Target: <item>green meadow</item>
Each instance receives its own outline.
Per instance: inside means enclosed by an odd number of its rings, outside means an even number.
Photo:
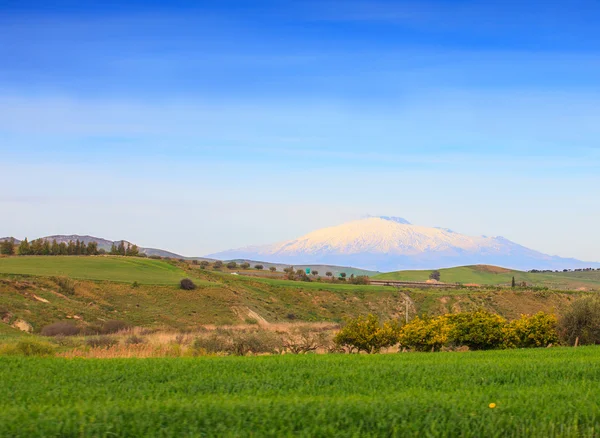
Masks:
[[[75,279],[92,280],[101,280],[117,282],[132,282],[136,281],[141,284],[176,284],[186,275],[182,269],[159,260],[131,257],[99,256],[80,257],[74,256],[22,256],[16,257],[0,258],[0,273],[9,274],[19,274],[39,276],[67,276]]]
[[[259,357],[226,357],[127,359],[0,358],[0,436],[46,437],[51,436],[150,436],[170,437],[193,436],[362,436],[465,436],[592,437],[600,434],[600,400],[596,391],[600,384],[600,347],[583,347],[458,353],[422,353],[375,355],[294,355]]]

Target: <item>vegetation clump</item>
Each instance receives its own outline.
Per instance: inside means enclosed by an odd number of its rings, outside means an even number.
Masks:
[[[378,317],[372,314],[347,321],[346,325],[337,333],[334,339],[335,344],[350,351],[362,351],[370,354],[377,353],[383,348],[395,345],[399,342],[400,331],[400,327],[398,323],[394,321],[389,321],[382,323]]]
[[[187,278],[180,280],[180,288],[183,290],[192,290],[196,289],[197,286],[195,284],[191,279]]]
[[[600,344],[600,298],[595,296],[591,296],[574,301],[570,307],[562,316],[559,322],[559,331],[562,341],[568,345],[573,345],[577,344],[581,345]]]
[[[61,321],[46,326],[41,329],[41,335],[50,337],[59,336],[73,336],[78,335],[81,331],[81,329],[73,323],[68,321]]]

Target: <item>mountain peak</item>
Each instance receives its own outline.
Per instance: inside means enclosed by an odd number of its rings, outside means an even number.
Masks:
[[[501,237],[469,236],[443,228],[436,228],[414,225],[402,218],[390,216],[367,216],[365,218],[317,230],[295,239],[270,245],[254,246],[212,254],[206,257],[222,259],[249,259],[291,264],[289,265],[310,263],[351,266],[381,271],[387,271],[405,269],[430,269],[478,264],[498,265],[518,269],[558,269],[593,266],[600,266],[576,260],[550,256],[524,247]]]
[[[411,225],[411,223],[405,219],[400,217],[390,216],[366,216],[369,218],[377,218],[389,221],[395,222],[400,224]]]

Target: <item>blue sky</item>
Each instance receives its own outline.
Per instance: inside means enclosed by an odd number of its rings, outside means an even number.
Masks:
[[[396,215],[422,225],[447,227],[468,234],[500,235],[546,253],[599,261],[600,111],[600,4],[596,2],[329,1],[109,2],[1,2],[0,7],[0,179],[0,235],[33,236],[62,233],[90,234],[173,250],[186,255],[200,255],[239,246],[283,240],[369,214]]]

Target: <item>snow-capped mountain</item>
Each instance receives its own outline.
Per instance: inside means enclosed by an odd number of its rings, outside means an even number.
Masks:
[[[407,269],[430,269],[475,264],[491,264],[517,269],[569,269],[591,267],[600,267],[600,263],[588,263],[577,260],[546,255],[522,246],[501,237],[469,236],[454,232],[448,229],[426,227],[411,224],[403,218],[382,216],[371,217],[317,230],[296,239],[269,245],[253,246],[212,254],[206,257],[222,259],[250,259],[289,264],[315,263],[352,266],[365,269],[388,271]]]

